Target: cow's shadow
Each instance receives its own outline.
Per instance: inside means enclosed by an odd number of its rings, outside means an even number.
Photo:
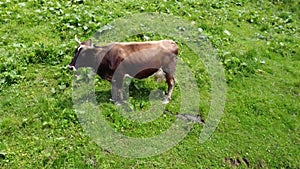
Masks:
[[[154,86],[145,85],[145,82],[141,81],[137,83],[136,82],[132,82],[127,86],[123,85],[123,89],[124,101],[127,102],[129,101],[129,97],[138,102],[149,102],[149,97],[152,91],[161,91],[162,92],[158,92],[157,92],[157,96],[158,95],[156,99],[160,99],[163,100],[163,91],[167,90],[166,89],[166,88],[159,86],[154,87]],[[113,103],[111,100],[111,86],[109,87],[104,88],[106,89],[97,90],[95,91],[96,99],[97,103],[101,104],[102,103]]]

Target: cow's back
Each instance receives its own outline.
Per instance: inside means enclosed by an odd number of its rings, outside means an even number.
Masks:
[[[130,42],[114,43],[110,45],[110,49],[106,53],[102,61],[98,70],[98,74],[103,78],[110,81],[114,75],[117,68],[119,73],[124,74],[128,74],[137,78],[145,78],[151,75],[156,72],[159,68],[163,67],[167,67],[169,65],[175,65],[177,57],[178,52],[178,48],[175,42],[171,40],[160,40],[162,41],[139,42]]]

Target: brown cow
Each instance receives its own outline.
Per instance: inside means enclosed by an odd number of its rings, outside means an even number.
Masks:
[[[168,86],[167,96],[162,103],[166,104],[170,101],[175,82],[174,76],[178,52],[178,48],[175,42],[171,40],[166,40],[143,42],[131,42],[113,43],[103,46],[97,46],[92,44],[92,40],[90,39],[85,42],[81,42],[75,37],[76,41],[80,44],[76,50],[72,61],[68,66],[70,69],[75,70],[81,67],[90,67],[94,69],[100,77],[111,82],[112,84],[112,99],[117,104],[121,104],[123,99],[122,86],[124,77],[127,76],[141,79],[146,78],[161,70],[163,70]]]

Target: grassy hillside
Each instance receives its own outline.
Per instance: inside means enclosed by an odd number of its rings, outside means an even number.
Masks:
[[[300,121],[299,116],[300,104],[300,2],[291,0],[254,1],[250,0],[243,1],[231,0],[217,1],[213,0],[199,1],[186,0],[182,1],[108,1],[104,0],[95,2],[82,0],[60,1],[29,0],[25,2],[17,0],[7,0],[0,3],[0,144],[0,168],[234,168],[299,168],[300,164]],[[97,145],[84,130],[73,107],[72,96],[73,92],[72,85],[73,73],[65,66],[71,61],[76,44],[74,34],[84,41],[95,34],[97,30],[119,18],[135,15],[142,12],[163,13],[181,17],[200,29],[214,47],[225,70],[227,89],[224,114],[217,128],[207,141],[201,144],[198,139],[204,124],[194,124],[187,136],[170,150],[156,156],[144,158],[128,158],[117,155]],[[151,122],[143,124],[131,121],[122,117],[115,106],[107,101],[110,96],[110,84],[97,77],[96,86],[97,101],[101,102],[102,113],[110,125],[117,131],[131,137],[147,137],[156,135],[169,128],[175,120],[180,108],[180,87],[176,85],[172,101],[166,107],[161,116]],[[189,65],[198,85],[200,97],[199,110],[198,114],[205,120],[207,119],[211,96],[209,77],[205,68],[194,53],[183,42],[178,41],[180,48],[179,58]],[[165,83],[156,84],[152,78],[142,81],[135,81],[130,87],[131,100],[130,107],[142,113],[149,109],[148,92],[157,88],[165,90]],[[150,40],[157,40],[164,37],[160,35],[146,34]],[[124,41],[135,40],[142,41],[144,36],[139,35],[125,39]]]

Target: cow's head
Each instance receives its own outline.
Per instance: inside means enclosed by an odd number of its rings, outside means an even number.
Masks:
[[[74,71],[78,68],[81,67],[80,65],[76,64],[77,61],[80,54],[84,49],[92,47],[92,40],[90,39],[84,42],[80,42],[80,41],[75,34],[75,41],[78,42],[79,45],[78,46],[75,51],[74,56],[74,57],[71,62],[68,66],[68,68]]]

